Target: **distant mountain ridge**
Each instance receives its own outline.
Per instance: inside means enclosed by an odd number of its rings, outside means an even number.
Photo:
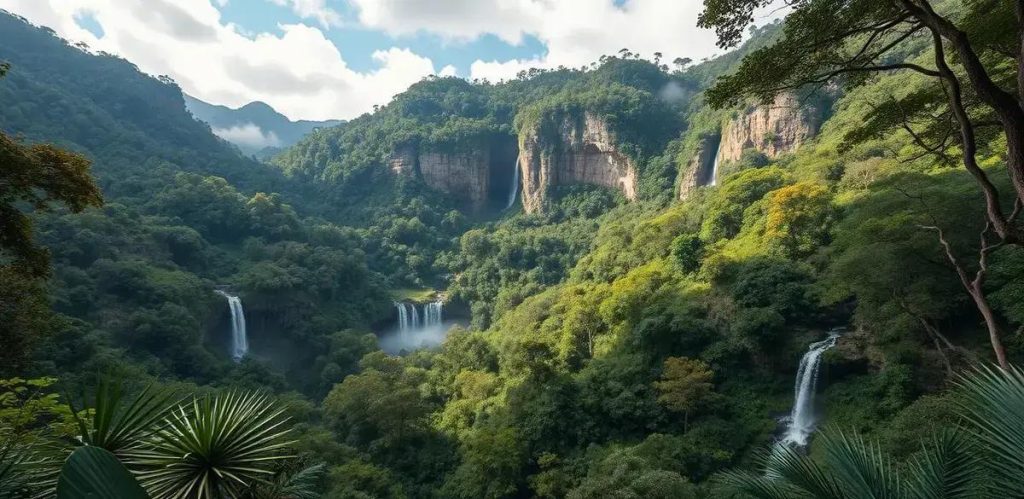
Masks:
[[[236,109],[221,105],[211,104],[186,94],[184,95],[186,107],[195,118],[208,124],[216,135],[235,145],[245,154],[265,157],[279,150],[295,144],[304,136],[317,128],[330,127],[344,123],[344,120],[311,121],[307,120],[292,121],[264,102],[255,101]]]

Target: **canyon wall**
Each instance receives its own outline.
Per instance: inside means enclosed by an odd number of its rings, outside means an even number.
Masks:
[[[535,129],[528,129],[521,132],[519,146],[519,165],[522,182],[522,204],[526,213],[534,213],[542,210],[550,187],[580,183],[598,185],[620,190],[628,200],[635,200],[637,189],[637,171],[631,160],[617,149],[615,138],[606,121],[588,111],[580,120],[566,119],[553,136],[544,136]]]
[[[738,117],[731,120],[724,126],[717,156],[720,164],[740,160],[744,149],[755,149],[769,158],[775,158],[784,153],[792,152],[815,136],[820,125],[820,121],[817,110],[807,106],[803,106],[793,94],[786,93],[778,96],[771,105],[759,105]]]
[[[699,140],[694,154],[683,170],[678,192],[678,199],[685,200],[697,187],[711,184],[716,172],[714,166],[720,140],[720,135],[703,135]]]
[[[413,144],[397,146],[385,162],[394,175],[416,175],[430,188],[444,193],[466,204],[471,211],[481,211],[494,198],[507,199],[507,187],[501,183],[510,181],[515,167],[515,147],[511,137],[478,139],[448,149],[427,148]]]

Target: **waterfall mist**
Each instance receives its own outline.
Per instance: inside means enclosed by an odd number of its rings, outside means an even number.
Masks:
[[[428,348],[440,344],[444,339],[448,330],[455,322],[443,320],[443,302],[437,301],[420,305],[400,301],[394,303],[397,315],[397,329],[380,336],[380,347],[386,352],[393,354],[423,348]]]
[[[780,443],[786,445],[805,446],[816,425],[815,404],[815,398],[821,358],[823,353],[835,346],[840,335],[840,330],[831,330],[827,339],[818,342],[812,343],[800,362],[795,383],[795,393],[794,404],[789,419],[787,428]]]
[[[240,298],[221,290],[216,290],[216,293],[226,298],[230,308],[232,327],[231,336],[230,353],[232,357],[236,362],[240,362],[247,354],[249,349],[244,311]]]

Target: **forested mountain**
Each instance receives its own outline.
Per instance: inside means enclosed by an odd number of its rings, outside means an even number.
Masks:
[[[1008,5],[983,2],[907,2],[895,12],[877,2],[808,2],[738,45],[749,21],[748,3],[708,0],[702,22],[736,50],[696,65],[645,60],[625,49],[579,69],[530,70],[500,83],[431,77],[415,84],[390,103],[340,126],[316,129],[265,163],[246,158],[191,116],[175,83],[142,75],[127,61],[72,45],[14,16],[0,15],[0,60],[11,64],[0,85],[3,154],[26,171],[47,171],[47,142],[83,154],[51,153],[81,178],[87,159],[99,188],[65,192],[48,182],[0,194],[6,212],[31,215],[12,238],[0,237],[0,341],[0,376],[0,456],[20,456],[38,442],[76,440],[108,451],[143,495],[170,497],[189,469],[215,476],[200,497],[705,498],[732,497],[1014,497],[1024,491],[1020,470],[1024,374],[1012,366],[1024,360],[1024,253],[1016,236],[1020,208],[1013,115],[999,95],[1016,102],[1016,28]],[[196,449],[183,434],[218,417],[216,407],[229,407],[267,438],[236,454],[230,437]],[[18,479],[38,470],[27,457],[0,472],[0,492],[30,496],[51,485]],[[439,345],[421,349],[405,336],[443,320],[457,320]],[[48,248],[52,275],[37,251],[29,267],[11,241],[31,241]],[[220,450],[244,463],[245,479],[224,478]],[[68,447],[53,446],[39,462],[73,464]],[[96,408],[81,424],[64,402]],[[125,386],[125,398],[94,376],[99,371]],[[132,428],[135,444],[117,440],[119,425]],[[64,398],[99,384],[95,397]],[[25,193],[54,191],[44,203]]]
[[[252,102],[236,109],[208,103],[194,97],[184,95],[186,108],[197,119],[210,125],[214,133],[237,146],[244,154],[266,157],[299,141],[303,136],[320,128],[332,127],[342,123],[342,120],[313,121],[305,120],[293,121],[263,102]]]

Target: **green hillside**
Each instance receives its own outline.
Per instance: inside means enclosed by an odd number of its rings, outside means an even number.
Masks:
[[[625,50],[580,69],[530,70],[502,83],[429,76],[381,107],[337,127],[320,128],[264,163],[244,156],[191,116],[175,82],[143,75],[128,61],[75,46],[12,15],[0,14],[0,60],[11,65],[0,81],[0,155],[10,166],[0,182],[0,407],[0,457],[18,457],[0,469],[0,496],[33,497],[62,489],[39,476],[75,477],[76,445],[110,450],[117,480],[138,481],[152,497],[173,497],[178,481],[208,470],[210,497],[454,498],[1013,497],[1020,493],[1021,422],[1024,350],[1024,259],[1019,232],[1024,133],[1017,77],[1019,44],[1009,7],[988,2],[941,2],[936,13],[914,2],[805,2],[782,21],[745,33],[754,2],[707,1],[702,19],[733,52],[692,66],[648,61]],[[449,329],[436,347],[389,346],[411,324],[441,323],[442,305]],[[247,346],[233,358],[240,318]],[[134,424],[134,439],[103,430]]]

